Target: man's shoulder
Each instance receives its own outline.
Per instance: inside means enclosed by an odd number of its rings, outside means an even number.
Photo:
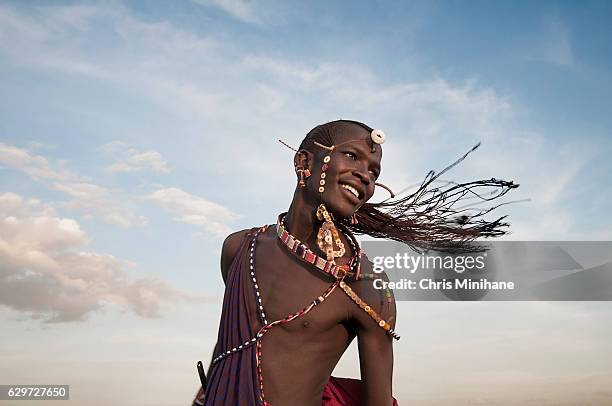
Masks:
[[[230,234],[224,239],[222,251],[226,251],[227,250],[232,251],[236,251],[246,236],[250,233],[252,229],[243,229]]]
[[[238,252],[243,243],[245,239],[249,236],[253,229],[245,229],[243,230],[237,231],[230,234],[225,238],[222,246],[221,257],[221,271],[224,282],[226,280],[228,271],[230,266]]]
[[[361,273],[366,277],[360,280],[360,288],[370,292],[373,291],[379,292],[380,291],[372,281],[378,279],[385,281],[389,281],[387,274],[382,270],[376,270],[372,261],[364,254],[363,254],[360,260],[361,268]]]
[[[389,281],[388,277],[384,271],[378,272],[374,272],[374,267],[372,262],[364,254],[361,259],[361,271],[363,278],[357,281],[350,283],[351,287],[359,297],[363,300],[375,311],[383,318],[392,320],[395,316],[395,301],[392,292],[382,289],[382,284],[374,282],[377,280]],[[356,307],[353,313],[359,319],[366,320],[367,326],[372,322],[362,309]]]

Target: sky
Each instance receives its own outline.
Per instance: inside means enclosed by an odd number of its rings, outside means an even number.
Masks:
[[[195,0],[191,1],[0,1],[0,384],[70,383],[73,404],[172,405],[189,403],[198,386],[196,360],[209,361],[215,341],[223,289],[218,263],[222,239],[232,231],[275,222],[277,214],[288,208],[295,185],[291,152],[276,141],[280,138],[295,147],[313,126],[340,118],[360,120],[386,133],[380,181],[398,190],[422,180],[430,169],[440,170],[481,141],[482,146],[444,177],[456,181],[497,177],[521,184],[505,200],[522,200],[497,210],[511,221],[509,240],[612,240],[612,218],[609,214],[612,123],[608,102],[612,93],[612,5],[608,2],[361,1],[331,2]],[[513,303],[399,302],[397,330],[403,337],[395,346],[394,394],[402,404],[437,405],[537,405],[610,404],[612,397],[608,383],[612,380],[611,307],[604,302],[527,302]],[[356,348],[352,346],[336,368],[335,375],[359,377]]]

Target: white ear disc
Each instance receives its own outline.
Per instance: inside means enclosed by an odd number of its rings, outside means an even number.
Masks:
[[[376,144],[383,144],[385,141],[385,135],[382,130],[376,129],[371,132],[371,137],[372,141]]]

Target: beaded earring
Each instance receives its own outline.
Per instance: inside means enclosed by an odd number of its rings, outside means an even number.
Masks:
[[[305,179],[310,178],[311,174],[310,170],[306,169],[304,169],[300,166],[296,166],[296,172],[298,173],[299,177],[299,186],[303,188],[306,186],[305,181]]]

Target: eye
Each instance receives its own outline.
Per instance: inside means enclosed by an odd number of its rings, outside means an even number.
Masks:
[[[351,152],[344,152],[344,155],[348,157],[349,159],[353,160],[357,160],[357,156],[353,153]]]

